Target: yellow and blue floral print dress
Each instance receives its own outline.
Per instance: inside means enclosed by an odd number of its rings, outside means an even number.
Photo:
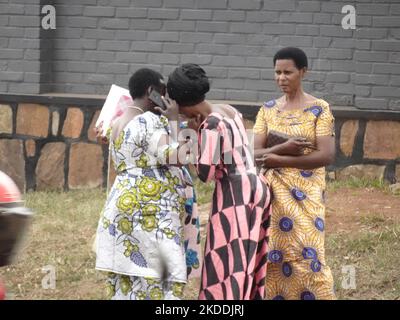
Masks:
[[[174,144],[158,148],[158,141],[161,135],[170,133],[167,119],[150,112],[146,112],[130,121],[112,144],[111,153],[117,172],[117,176],[111,189],[99,223],[97,232],[96,269],[110,272],[107,287],[107,295],[113,299],[180,299],[189,272],[198,270],[200,265],[198,253],[200,237],[184,239],[184,224],[197,229],[199,224],[194,212],[195,208],[195,197],[188,172],[177,167],[162,165],[166,154],[173,148]]]
[[[330,268],[326,265],[324,245],[325,215],[325,168],[321,167],[313,170],[302,170],[294,168],[280,168],[267,170],[265,175],[273,192],[271,225],[266,284],[266,299],[311,299],[334,299],[333,280]],[[334,119],[327,102],[319,98],[312,104],[296,110],[280,111],[278,102],[274,100],[266,102],[259,111],[254,128],[254,133],[267,135],[269,130],[273,130],[285,133],[292,136],[300,136],[315,144],[316,138],[320,136],[334,136]]]

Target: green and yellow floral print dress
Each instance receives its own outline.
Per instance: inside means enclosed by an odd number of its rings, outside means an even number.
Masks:
[[[97,232],[96,269],[110,272],[107,288],[109,298],[117,299],[179,299],[187,279],[188,268],[186,263],[185,246],[182,221],[185,217],[187,201],[194,201],[187,197],[188,174],[178,167],[162,165],[165,155],[175,146],[173,144],[158,148],[158,141],[161,135],[169,133],[168,120],[149,111],[130,121],[111,146],[111,153],[117,172],[117,177],[112,187],[100,220]],[[199,267],[197,253],[192,250],[189,258],[192,268]]]

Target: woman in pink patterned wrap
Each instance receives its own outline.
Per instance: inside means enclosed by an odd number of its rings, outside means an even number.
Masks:
[[[241,114],[229,105],[212,104],[205,100],[205,95],[209,89],[209,82],[204,70],[196,64],[186,64],[177,68],[169,77],[167,88],[169,96],[173,101],[166,99],[167,109],[164,113],[168,117],[179,105],[179,112],[190,118],[189,127],[198,131],[199,154],[196,165],[198,176],[204,182],[215,180],[215,187],[212,202],[212,209],[208,223],[199,299],[238,300],[264,299],[269,220],[270,214],[270,192],[262,177],[257,174],[242,119]]]

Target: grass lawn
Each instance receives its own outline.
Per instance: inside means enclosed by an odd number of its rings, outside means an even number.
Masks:
[[[42,192],[30,193],[25,196],[27,206],[36,212],[23,252],[15,265],[0,269],[0,276],[8,289],[9,299],[104,299],[104,274],[94,270],[95,257],[91,247],[98,219],[105,200],[105,191],[98,189],[81,191],[59,192]],[[326,248],[327,260],[334,274],[338,299],[400,299],[400,270],[398,266],[400,262],[400,217],[399,213],[400,197],[389,193],[386,185],[375,182],[355,180],[351,181],[329,183],[328,190]],[[212,186],[198,183],[198,197],[205,223],[212,190]],[[56,271],[56,288],[43,288],[42,283],[49,265]],[[346,288],[346,270],[349,266],[355,270],[356,289]],[[186,289],[186,298],[195,299],[197,295],[198,282],[191,282]]]

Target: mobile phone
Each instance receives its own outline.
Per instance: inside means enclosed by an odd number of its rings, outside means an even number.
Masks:
[[[153,89],[150,93],[148,98],[156,105],[160,107],[161,109],[165,110],[166,108],[166,107],[163,101],[160,93]]]

